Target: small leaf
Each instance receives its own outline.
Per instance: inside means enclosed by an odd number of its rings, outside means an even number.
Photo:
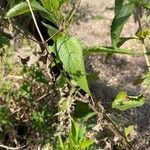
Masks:
[[[87,114],[87,115],[82,118],[82,122],[86,122],[87,121],[91,118],[95,116],[97,114],[95,112],[91,112]]]
[[[94,142],[94,141],[89,139],[85,141],[83,141],[80,145],[80,147],[83,149],[87,148],[93,144]]]
[[[72,36],[62,36],[56,41],[55,45],[57,54],[59,55],[61,62],[62,60],[63,66],[63,67],[65,70],[74,81],[76,81],[76,82],[80,88],[81,88],[86,92],[90,94],[90,90],[89,89],[84,66],[84,61],[83,57],[81,44],[79,40],[76,38]]]
[[[126,137],[134,131],[134,126],[132,125],[129,126],[124,128],[124,132]]]
[[[136,36],[140,39],[144,39],[148,37],[150,34],[150,30],[148,28],[144,28],[144,29],[139,30],[136,32]]]
[[[144,99],[143,95],[135,96],[128,96],[126,92],[123,91],[119,93],[112,104],[112,108],[115,108],[121,110],[121,111],[129,109],[136,107],[142,106],[145,102]]]
[[[134,8],[134,4],[133,3],[129,3],[123,4],[123,0],[115,0],[115,16],[112,23],[111,28],[111,38],[113,47],[117,47],[117,43],[118,44],[121,32],[125,24],[126,23],[133,12]]]
[[[30,10],[27,2],[22,2],[16,5],[12,8],[6,13],[6,18],[9,18],[17,16],[23,14],[30,12]],[[31,3],[31,6],[34,11],[38,10],[44,12],[44,13],[48,13],[49,15],[49,12],[36,1],[34,0],[33,0],[29,3]]]

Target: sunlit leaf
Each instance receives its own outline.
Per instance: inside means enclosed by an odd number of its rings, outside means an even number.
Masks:
[[[144,28],[144,29],[139,30],[136,32],[136,36],[140,39],[144,39],[150,35],[150,30],[148,28]]]
[[[145,103],[143,95],[135,96],[128,96],[126,92],[123,91],[119,93],[115,99],[112,104],[112,108],[115,108],[123,111],[124,110],[130,109],[132,108],[141,106]]]
[[[121,0],[115,0],[115,5],[116,9],[115,12],[115,16],[112,23],[111,28],[111,35],[112,45],[115,47],[117,47],[118,42],[119,42],[120,35],[125,24],[126,23],[133,12],[134,8],[134,4],[133,3],[129,3],[123,4],[123,1]]]
[[[30,10],[27,2],[22,2],[16,5],[12,8],[6,13],[6,18],[9,18],[17,16],[23,14],[30,12]],[[31,6],[34,11],[38,10],[39,11],[46,13],[50,14],[49,13],[44,7],[43,7],[35,0],[33,0],[29,3],[31,3]]]
[[[134,131],[134,126],[132,125],[129,126],[124,128],[124,132],[126,137]]]
[[[89,89],[84,66],[84,61],[83,57],[81,44],[79,40],[76,38],[72,36],[61,36],[56,42],[55,47],[56,45],[56,50],[63,64],[63,67],[65,70],[73,80],[75,80],[80,88],[81,88],[86,92],[90,94],[90,90]]]
[[[87,140],[82,142],[80,145],[81,148],[84,149],[88,147],[94,143],[94,141],[89,139]]]

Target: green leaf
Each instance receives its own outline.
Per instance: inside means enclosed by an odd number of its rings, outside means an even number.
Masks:
[[[52,20],[55,25],[59,26],[63,18],[60,8],[61,8],[62,4],[66,2],[66,0],[41,0],[42,3],[44,7],[51,15],[48,16],[47,14],[42,14],[43,17],[51,21]]]
[[[112,108],[115,108],[121,110],[121,111],[129,109],[136,107],[138,107],[144,104],[145,103],[143,95],[135,96],[128,96],[126,92],[123,91],[119,93],[112,104]]]
[[[63,150],[64,150],[64,145],[63,141],[60,134],[59,136],[58,134],[58,141],[59,145],[58,143],[60,149]]]
[[[122,54],[137,55],[142,55],[145,53],[137,53],[132,50],[128,49],[118,48],[109,47],[97,46],[93,46],[95,47],[91,47],[85,48],[84,53],[84,54],[99,53],[114,54],[114,53],[117,54]]]
[[[128,40],[137,39],[136,37],[122,37],[120,38],[119,39],[119,40],[117,44],[117,47],[121,47],[124,43],[128,41]]]
[[[71,127],[71,131],[72,139],[74,142],[74,143],[78,144],[79,137],[79,133],[80,127],[79,123],[73,120],[72,119]]]
[[[95,112],[91,112],[87,114],[87,115],[82,118],[82,122],[86,122],[87,121],[91,118],[95,116],[97,114]]]
[[[150,30],[148,28],[144,28],[140,30],[139,29],[136,33],[136,36],[140,39],[144,39],[148,37],[150,34]]]
[[[65,70],[73,80],[77,82],[78,86],[84,90],[86,92],[90,94],[90,90],[89,89],[84,66],[84,61],[82,51],[82,47],[80,41],[76,38],[72,36],[63,36],[59,37],[55,44],[56,50],[58,55],[59,55],[61,62],[62,60],[63,66],[63,67]]]
[[[124,132],[126,137],[134,131],[134,126],[132,125],[129,126],[124,128]]]
[[[146,4],[142,4],[143,7],[149,10],[150,10],[150,4],[148,3]]]
[[[62,5],[65,1],[66,0],[41,0],[42,3],[45,8],[50,12],[54,11],[58,11]]]
[[[83,149],[87,148],[93,144],[94,142],[94,141],[89,139],[85,141],[83,141],[80,145],[80,147]]]
[[[78,135],[79,139],[79,141],[81,141],[85,139],[86,130],[86,126],[85,126],[82,124],[80,124],[80,127]]]
[[[120,35],[125,24],[126,23],[133,12],[134,8],[134,4],[133,3],[129,3],[123,4],[123,0],[115,0],[115,16],[112,23],[111,28],[111,38],[113,47],[117,47],[117,45],[119,41]]]
[[[15,17],[16,16],[30,12],[30,10],[27,2],[22,2],[16,5],[7,12],[6,17],[7,18]],[[37,10],[48,14],[50,13],[35,0],[33,0],[29,3],[31,3],[31,8],[32,6],[33,11],[37,11]]]

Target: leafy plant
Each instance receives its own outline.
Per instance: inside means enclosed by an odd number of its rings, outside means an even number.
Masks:
[[[85,135],[87,131],[86,132],[86,127],[73,120],[72,120],[70,133],[69,134],[68,138],[63,142],[63,140],[60,134],[58,137],[58,149],[63,150],[68,150],[83,149],[83,150],[89,148],[89,146],[91,146],[94,142],[94,141],[89,139],[85,137]]]
[[[45,49],[41,52],[46,64],[46,69],[52,81],[54,86],[49,86],[49,80],[47,80],[45,75],[40,68],[24,67],[26,74],[32,76],[32,81],[24,81],[20,90],[23,97],[28,99],[32,98],[32,85],[36,82],[40,84],[41,82],[45,87],[52,88],[59,96],[59,101],[57,104],[58,109],[55,116],[57,116],[57,125],[56,129],[60,129],[58,133],[54,133],[57,137],[57,144],[56,149],[65,150],[88,149],[94,144],[94,141],[86,137],[87,129],[88,125],[84,123],[97,114],[100,120],[103,116],[119,134],[121,133],[115,124],[108,115],[103,107],[93,95],[89,87],[89,79],[85,69],[84,56],[94,53],[103,53],[111,55],[116,54],[141,55],[145,56],[146,62],[149,69],[149,72],[144,75],[140,81],[149,81],[150,64],[148,58],[149,53],[147,52],[145,40],[148,38],[150,32],[148,28],[144,28],[139,24],[139,29],[133,37],[122,37],[122,31],[125,25],[136,8],[141,7],[150,11],[150,7],[148,2],[144,0],[115,0],[115,15],[111,25],[111,46],[99,46],[85,47],[79,39],[69,33],[69,27],[75,12],[76,12],[80,2],[68,13],[64,14],[61,8],[66,4],[67,0],[27,0],[25,1],[14,1],[13,6],[6,14],[5,18],[11,19],[12,17],[16,17],[27,13],[31,14],[35,26],[42,42],[29,38],[41,44],[39,45]],[[126,92],[122,91],[117,96],[113,102],[112,107],[123,111],[140,106],[144,104],[144,97],[142,94],[137,96],[128,96]],[[31,117],[33,128],[47,131],[46,120],[51,116],[50,113],[46,113],[45,108],[41,108],[41,110],[33,110]],[[138,53],[132,49],[121,48],[126,41],[133,39],[140,41],[143,47],[143,51]],[[44,39],[37,22],[35,12],[42,18],[42,25],[47,28],[47,32],[50,36],[46,41]],[[133,129],[133,125],[125,129],[125,134],[121,134],[122,138],[127,144],[129,149],[133,149],[131,145],[128,142],[127,137]],[[4,36],[0,36],[0,47],[2,47],[6,44],[8,44],[8,39]],[[70,124],[68,126],[70,130],[63,134],[65,132],[61,130],[67,119]],[[58,69],[57,75],[53,75],[50,70],[54,67]],[[87,103],[85,108],[80,102],[79,106],[75,106],[77,100]],[[74,119],[72,117],[77,119],[79,116],[81,121],[80,123]],[[52,40],[52,44],[48,44],[48,40]],[[4,88],[4,93],[6,89],[7,95],[9,90]],[[43,96],[41,99],[45,98],[47,96]],[[87,104],[90,108],[87,109]]]

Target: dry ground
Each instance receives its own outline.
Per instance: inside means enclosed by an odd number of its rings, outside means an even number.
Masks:
[[[150,95],[145,84],[142,84],[142,86],[134,86],[133,83],[136,78],[142,73],[146,71],[147,69],[144,57],[140,56],[127,56],[115,55],[106,61],[105,55],[100,55],[96,54],[86,58],[87,70],[90,72],[99,71],[99,80],[93,83],[91,87],[94,93],[103,103],[107,107],[109,107],[113,99],[119,91],[125,90],[131,95],[136,95],[142,93],[146,96],[146,102],[143,107],[138,108],[122,113],[123,115],[122,119],[126,125],[133,124],[135,125],[135,129],[136,131],[133,137],[133,141],[137,149],[142,150],[149,150],[150,148],[150,99]],[[113,10],[114,6],[114,0],[106,0],[108,1],[100,0],[82,0],[77,16],[77,21],[72,27],[72,33],[76,35],[82,39],[86,45],[90,46],[93,45],[111,45],[110,34],[110,27],[114,14]],[[123,35],[129,36],[133,36],[137,30],[138,26],[134,21],[133,15],[130,20],[125,27],[124,32],[123,30]],[[126,47],[133,48],[137,49],[137,52],[141,50],[140,44],[135,41],[127,42]]]

